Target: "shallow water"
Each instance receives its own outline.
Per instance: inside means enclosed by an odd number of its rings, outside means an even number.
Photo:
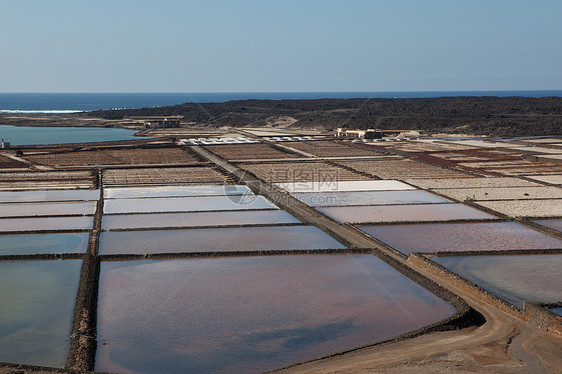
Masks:
[[[28,234],[6,235],[0,235],[0,255],[18,255],[39,254],[62,253],[85,253],[87,246],[89,237],[89,233],[69,233],[57,234]]]
[[[16,126],[0,125],[0,129],[2,136],[6,141],[10,141],[12,145],[60,144],[65,143],[102,142],[109,141],[132,140],[140,138],[133,136],[138,131],[120,128],[88,127],[44,127]]]
[[[444,251],[475,251],[498,250],[533,249],[562,248],[562,240],[547,235],[513,222],[494,222],[492,223],[466,223],[432,224],[383,225],[367,226],[360,226],[360,229],[400,251],[404,253],[419,252],[430,253]]]
[[[110,188],[104,189],[104,197],[107,199],[134,198],[148,198],[180,196],[186,197],[189,196],[205,196],[228,195],[243,195],[252,194],[248,187],[241,185],[202,185],[200,186],[195,185],[191,186],[166,186],[144,187]]]
[[[93,225],[93,217],[89,216],[80,216],[78,217],[61,217],[27,218],[0,218],[0,232],[23,231],[59,230],[91,230]]]
[[[261,196],[252,195],[246,196],[235,196],[186,197],[147,199],[113,199],[104,201],[104,213],[108,214],[115,213],[145,213],[168,212],[191,212],[202,211],[225,210],[241,210],[264,209],[277,209],[277,207]]]
[[[94,215],[96,207],[96,202],[80,202],[70,203],[66,202],[62,203],[34,203],[0,204],[0,217],[31,216],[44,216],[67,215]]]
[[[274,227],[211,228],[205,229],[169,230],[154,230],[127,232],[103,232],[100,237],[100,254],[135,254],[158,253],[203,252],[245,251],[262,250],[277,250],[339,248],[346,248],[343,245],[318,228],[310,226],[280,226]]]
[[[96,370],[105,371],[147,373],[161,372],[190,373],[255,373],[386,339],[443,319],[454,313],[453,307],[400,274],[373,255],[315,255],[311,256],[280,256],[117,262],[102,262],[101,267],[98,316],[98,344]]]
[[[534,222],[552,229],[562,232],[562,219],[543,219],[541,220],[533,220],[533,222]]]
[[[81,262],[77,260],[60,260],[56,261],[0,261],[0,297],[2,301],[0,305],[0,362],[7,362],[51,366],[64,366],[67,354],[73,309],[78,284]]]
[[[559,308],[549,308],[550,311],[561,316],[562,316],[562,307],[557,307]]]
[[[100,190],[42,190],[40,191],[19,191],[15,192],[4,191],[0,191],[0,202],[36,202],[59,201],[87,201],[98,200],[100,196]]]
[[[374,180],[370,181],[331,181],[309,182],[296,182],[274,183],[279,187],[289,192],[294,193],[325,192],[342,192],[365,191],[399,190],[413,190],[417,189],[403,182],[393,180]]]
[[[381,206],[362,206],[340,207],[323,207],[317,208],[319,211],[331,217],[339,222],[365,223],[370,222],[389,222],[412,221],[442,221],[466,219],[495,219],[496,217],[462,204],[424,204],[422,205],[403,205]]]
[[[301,222],[285,211],[279,210],[265,210],[263,211],[239,211],[217,212],[177,213],[142,214],[120,215],[105,215],[102,220],[102,230],[142,228],[179,227],[192,227],[213,226],[236,225],[275,224],[296,223]]]
[[[523,307],[523,301],[542,302],[557,302],[562,300],[562,281],[560,277],[560,269],[562,269],[562,255],[520,255],[498,256],[469,256],[437,257],[433,260],[487,290],[519,307]]]
[[[409,204],[446,203],[451,203],[451,201],[425,191],[413,190],[405,191],[370,191],[348,192],[334,192],[312,193],[297,193],[293,194],[296,198],[313,207],[332,206],[380,205]]]

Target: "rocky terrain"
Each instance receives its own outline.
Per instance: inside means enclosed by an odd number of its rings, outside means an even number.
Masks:
[[[222,103],[187,103],[175,106],[137,109],[99,111],[87,113],[88,117],[100,117],[110,119],[123,118],[129,116],[172,115],[184,115],[184,122],[215,127],[228,126],[238,127],[247,126],[255,127],[268,126],[276,127],[333,129],[338,127],[357,128],[406,129],[424,130],[428,132],[455,132],[499,136],[528,136],[562,134],[562,97],[529,98],[521,97],[442,97],[436,98],[402,99],[328,99],[306,100],[255,100],[233,101]]]

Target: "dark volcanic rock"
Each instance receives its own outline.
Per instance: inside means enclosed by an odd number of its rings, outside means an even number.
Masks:
[[[562,98],[558,97],[530,98],[520,97],[443,97],[439,98],[395,99],[328,99],[306,100],[255,100],[233,101],[222,103],[187,103],[175,106],[124,110],[110,110],[91,112],[87,115],[108,118],[120,118],[130,116],[173,115],[184,115],[184,121],[213,126],[261,126],[275,124],[276,120],[289,117],[294,118],[293,127],[320,127],[328,129],[339,127],[357,128],[410,129],[445,132],[458,132],[504,136],[557,135],[562,134]]]

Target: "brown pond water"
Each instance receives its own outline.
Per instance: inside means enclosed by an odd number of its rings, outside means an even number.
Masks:
[[[96,371],[148,373],[258,373],[300,361],[380,341],[444,319],[454,313],[453,307],[394,270],[373,255],[314,255],[310,256],[277,256],[150,261],[102,262],[101,268],[98,315],[98,342]]]
[[[93,217],[89,216],[80,216],[78,217],[55,217],[33,218],[0,218],[0,232],[21,231],[61,230],[91,230],[93,223]]]
[[[228,195],[245,195],[253,193],[246,186],[240,185],[196,185],[192,186],[166,186],[142,187],[108,188],[104,189],[104,197],[107,199],[132,198],[153,198],[178,196],[205,196]]]
[[[62,253],[85,253],[89,237],[89,233],[66,233],[60,234],[56,233],[54,234],[28,234],[6,235],[0,235],[0,255],[18,255],[39,254]]]
[[[400,251],[404,253],[419,252],[427,253],[451,251],[476,251],[499,250],[534,249],[562,248],[562,240],[550,236],[513,222],[492,222],[490,223],[463,223],[387,225],[359,226],[360,229]]]
[[[96,202],[59,202],[57,203],[36,203],[0,204],[0,217],[31,216],[45,216],[68,215],[94,215],[96,207]]]
[[[136,254],[159,253],[204,252],[244,251],[261,250],[280,250],[303,249],[346,248],[343,245],[318,228],[310,226],[282,226],[280,227],[259,227],[219,228],[175,230],[119,231],[103,232],[100,236],[100,243],[99,250],[100,254]]]
[[[64,366],[67,355],[73,309],[78,284],[81,262],[77,260],[60,260],[56,261],[0,261],[0,362],[5,362],[51,366]]]
[[[562,301],[562,279],[559,274],[562,267],[562,254],[557,255],[520,255],[498,256],[468,256],[434,257],[434,261],[509,302],[522,308],[524,301],[541,302],[547,303]]]
[[[16,192],[0,191],[0,202],[34,202],[57,201],[83,201],[98,200],[100,196],[100,190],[42,190],[40,191],[18,191]]]
[[[235,225],[276,224],[300,223],[301,222],[285,211],[279,210],[264,210],[262,211],[238,211],[216,212],[180,213],[138,214],[126,215],[105,215],[102,220],[102,228],[105,230],[120,229],[143,228],[176,227],[191,227],[212,226]]]
[[[371,191],[349,192],[333,192],[311,193],[294,193],[293,196],[307,204],[315,207],[328,206],[346,206],[369,205],[377,205],[414,204],[443,203],[451,203],[451,201],[425,191],[413,190],[407,190],[405,191]]]
[[[411,221],[442,221],[466,219],[496,219],[496,217],[462,204],[424,204],[420,205],[409,205],[367,206],[333,207],[321,207],[316,209],[342,223],[346,222],[353,223],[390,222]]]
[[[278,208],[263,197],[254,195],[235,195],[231,196],[191,197],[165,198],[143,199],[113,199],[104,201],[104,213],[108,214],[115,213],[145,213],[168,212],[189,212],[202,211],[225,210],[277,209]]]

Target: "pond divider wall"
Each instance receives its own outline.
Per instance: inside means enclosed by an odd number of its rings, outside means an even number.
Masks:
[[[101,171],[98,171],[98,181],[100,189],[100,198],[97,203],[97,207],[94,219],[94,226],[90,235],[87,251],[83,259],[80,275],[80,279],[75,303],[69,347],[69,351],[65,367],[70,369],[79,370],[94,370],[97,344],[96,336],[97,332],[97,313],[98,291],[100,264],[97,254],[99,243],[99,237],[101,229],[101,221],[103,213],[103,192],[101,176]]]
[[[562,336],[562,319],[553,314],[545,308],[534,303],[526,303],[523,310],[500,298],[479,286],[450,271],[441,265],[434,262],[419,253],[411,253],[408,257],[407,263],[430,273],[461,289],[471,295],[485,302],[489,305],[505,312],[543,331],[548,331]]]

